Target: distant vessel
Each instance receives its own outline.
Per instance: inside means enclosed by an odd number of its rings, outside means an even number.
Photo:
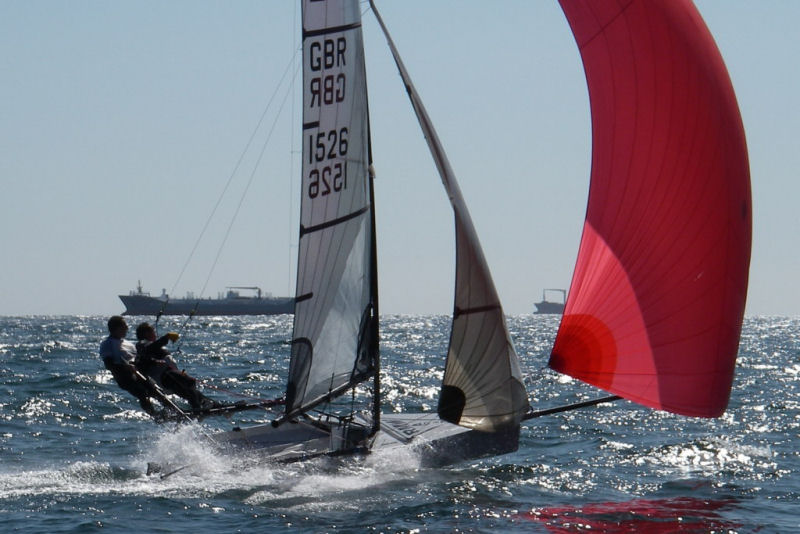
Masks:
[[[261,289],[255,286],[241,287],[228,287],[226,295],[220,295],[216,298],[195,298],[191,293],[182,298],[170,298],[164,289],[159,297],[153,297],[142,289],[140,281],[135,291],[131,291],[128,295],[118,295],[126,308],[124,315],[229,315],[262,315],[289,314],[294,312],[294,298],[288,297],[273,297],[268,294],[264,296]],[[251,296],[241,296],[238,290],[249,290],[257,292]]]
[[[562,289],[543,289],[543,300],[535,304],[536,309],[535,314],[563,314],[566,300],[566,290]],[[546,295],[547,291],[555,292],[559,292],[562,294],[562,298],[561,302],[548,301]]]

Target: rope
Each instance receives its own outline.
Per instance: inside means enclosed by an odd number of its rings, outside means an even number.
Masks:
[[[283,73],[237,161],[191,250],[169,294],[174,294],[187,268],[198,248],[211,223],[241,166],[265,120],[289,74],[295,66],[292,80],[296,78],[299,71],[296,58],[301,48],[297,48]],[[211,268],[199,294],[198,300],[194,308],[178,331],[181,336],[174,352],[181,353],[181,347],[184,340],[183,332],[196,313],[200,298],[205,294],[208,285],[243,204],[246,195],[255,177],[258,168],[273,134],[279,118],[285,108],[287,99],[294,86],[292,82],[283,97],[266,139],[263,144],[257,160],[218,250]],[[164,313],[169,300],[168,296],[157,315],[154,327],[157,331],[159,319]]]
[[[156,318],[154,322],[153,328],[157,335],[158,329],[158,324],[160,319],[164,313],[167,304],[169,299],[169,297],[167,297],[158,313],[157,312]]]
[[[246,197],[248,191],[254,180],[256,173],[273,134],[279,118],[280,118],[280,113],[285,107],[286,102],[291,91],[291,87],[289,87],[286,92],[280,106],[280,111],[275,116],[275,118],[260,152],[244,190],[241,195],[235,211],[232,217],[209,272],[208,276],[201,291],[201,297],[205,292],[206,288],[215,269],[236,220]],[[299,69],[298,66],[295,76]]]
[[[196,314],[199,303],[199,299],[195,305],[193,309],[188,316],[177,332],[179,335],[179,341],[175,348],[173,352],[177,354],[182,353],[181,349],[184,339],[183,332],[186,328],[188,324],[193,318]]]
[[[210,223],[217,211],[233,180],[236,175],[258,132],[279,91],[296,60],[298,50],[296,50],[268,102],[236,164],[205,223],[170,292],[174,293],[179,284],[201,241],[209,227]],[[276,116],[280,116],[280,109]],[[283,103],[280,108],[283,109]]]

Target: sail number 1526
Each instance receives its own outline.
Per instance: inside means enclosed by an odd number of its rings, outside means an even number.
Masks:
[[[322,131],[308,136],[308,145],[307,150],[309,165],[346,157],[348,146],[348,131],[346,127],[339,130]],[[327,195],[333,192],[338,192],[347,187],[346,161],[338,161],[329,165],[323,165],[310,169],[308,177],[309,181],[308,194],[310,198]]]
[[[308,135],[308,143],[307,151],[309,164],[318,163],[329,159],[333,159],[346,156],[348,147],[348,129],[344,127],[339,130],[322,131],[315,134]]]

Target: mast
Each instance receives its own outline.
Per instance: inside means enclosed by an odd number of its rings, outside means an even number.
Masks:
[[[375,227],[374,176],[372,161],[371,141],[368,146],[369,152],[369,180],[371,224],[373,229],[371,247],[370,269],[372,273],[372,318],[370,326],[370,351],[373,356],[373,410],[372,418],[373,422],[371,431],[372,435],[380,431],[381,397],[380,347],[379,328],[379,312],[377,254],[377,243]]]

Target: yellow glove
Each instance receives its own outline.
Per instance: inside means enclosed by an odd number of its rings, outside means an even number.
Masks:
[[[179,338],[179,334],[175,332],[168,332],[166,335],[170,341],[175,342],[177,342]]]

